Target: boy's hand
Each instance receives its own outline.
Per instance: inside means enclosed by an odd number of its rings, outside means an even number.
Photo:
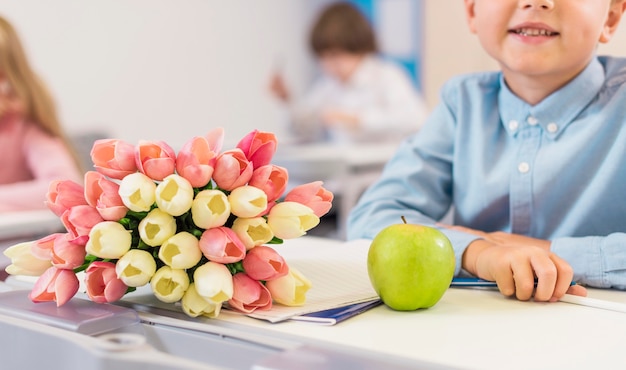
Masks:
[[[485,239],[473,241],[468,247],[463,256],[463,268],[478,277],[496,282],[501,293],[507,296],[515,295],[517,299],[528,300],[532,297],[537,301],[557,301],[566,293],[582,296],[586,296],[586,289],[578,285],[570,286],[573,276],[573,270],[567,262],[550,251],[550,241],[501,232],[489,233],[456,226],[450,228],[474,234]]]

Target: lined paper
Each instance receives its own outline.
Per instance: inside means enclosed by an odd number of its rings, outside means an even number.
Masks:
[[[290,247],[288,243],[273,247],[284,257],[290,267],[294,267],[312,282],[312,287],[307,293],[306,304],[300,307],[290,307],[274,304],[271,310],[253,312],[247,316],[274,322],[285,321],[290,317],[367,301],[377,300],[378,296],[371,285],[367,270],[367,256],[370,240],[356,240],[356,241],[332,243],[324,242],[318,246],[312,245],[303,248],[299,246]]]

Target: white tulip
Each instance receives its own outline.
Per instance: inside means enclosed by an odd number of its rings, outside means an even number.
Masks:
[[[148,214],[138,225],[138,229],[140,237],[144,243],[150,246],[158,246],[162,244],[176,233],[176,221],[174,217],[158,208],[151,210]]]
[[[128,252],[131,247],[132,241],[131,232],[125,229],[122,225],[117,222],[111,221],[104,221],[95,225],[89,232],[89,239],[86,244],[85,249],[87,253],[103,259],[116,259]]]
[[[212,318],[216,318],[219,314],[222,306],[222,302],[216,303],[211,301],[199,295],[195,287],[195,283],[191,283],[184,295],[181,301],[183,310],[188,316],[195,317],[202,315]]]
[[[8,274],[15,275],[39,276],[45,272],[52,265],[50,260],[43,260],[36,257],[32,254],[31,249],[33,242],[24,242],[11,246],[4,251],[5,256],[11,259],[11,264],[4,269]]]
[[[131,210],[137,212],[145,212],[150,210],[155,201],[156,185],[152,179],[141,173],[137,172],[126,176],[122,179],[118,192],[125,206]]]
[[[231,273],[226,266],[220,263],[212,262],[207,262],[207,263],[197,268],[193,274],[196,289],[199,295],[215,303],[227,301],[233,297],[233,282]]]
[[[202,252],[199,247],[199,241],[193,234],[186,232],[180,232],[171,237],[160,246],[158,256],[162,262],[175,269],[187,269],[196,265],[202,257]]]
[[[228,200],[231,206],[231,211],[235,216],[243,218],[251,218],[257,216],[266,210],[268,204],[267,200],[267,196],[264,191],[253,186],[246,185],[234,189],[228,196]]]
[[[150,283],[153,293],[157,299],[167,303],[172,303],[180,300],[188,289],[190,284],[189,278],[185,270],[173,269],[168,266],[163,266],[156,271],[151,280]]]
[[[256,246],[265,244],[273,239],[274,235],[272,231],[263,217],[257,217],[253,218],[236,218],[231,228],[245,245],[247,250],[249,250]]]
[[[228,199],[222,191],[213,189],[211,190],[204,190],[198,193],[193,201],[191,208],[193,223],[201,228],[206,229],[222,226],[226,223],[230,215],[231,209]]]
[[[192,187],[188,180],[177,174],[172,174],[163,179],[161,183],[157,185],[155,194],[157,206],[162,210],[173,216],[179,216],[190,210],[194,197],[194,192]]]
[[[289,306],[300,306],[304,304],[306,300],[306,292],[311,288],[312,284],[307,278],[298,271],[291,266],[288,274],[284,276],[266,282],[266,286],[275,302]]]
[[[130,250],[119,259],[116,264],[116,272],[118,279],[122,280],[124,284],[130,287],[138,287],[146,285],[152,278],[156,271],[156,263],[151,253],[144,250],[133,249]]]
[[[299,237],[305,234],[309,230],[318,225],[320,221],[311,208],[296,202],[283,202],[275,205],[269,212],[267,220],[268,224],[276,237],[283,239],[290,239]]]

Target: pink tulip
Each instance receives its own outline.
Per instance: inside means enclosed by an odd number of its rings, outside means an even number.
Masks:
[[[224,132],[222,128],[213,129],[206,137],[195,137],[186,143],[179,152],[176,159],[176,170],[178,174],[188,180],[193,187],[203,187],[208,184],[212,177],[216,160],[223,144]]]
[[[56,301],[57,306],[61,306],[71,299],[77,292],[79,288],[79,282],[76,276],[72,270],[64,269],[59,269],[55,267],[50,267],[38,279],[28,297],[34,302],[43,302]]]
[[[135,152],[135,157],[136,165],[140,172],[156,181],[160,181],[175,172],[175,162],[176,156],[174,151],[167,143],[160,141],[155,142],[140,140]]]
[[[60,217],[67,209],[77,205],[85,205],[88,203],[85,199],[83,186],[75,182],[68,180],[61,181],[55,180],[50,183],[45,202],[48,208],[55,214]]]
[[[230,307],[245,313],[250,313],[256,310],[269,310],[272,306],[272,298],[268,289],[258,281],[254,280],[244,273],[238,273],[233,276],[233,296],[228,302]]]
[[[204,256],[212,261],[224,264],[237,262],[243,259],[246,253],[245,245],[243,244],[234,231],[226,227],[216,227],[204,231],[199,241],[199,246]]]
[[[295,202],[300,203],[312,209],[315,215],[318,217],[325,215],[331,209],[334,196],[333,193],[322,187],[323,181],[316,181],[301,185],[294,188],[285,196],[285,201]]]
[[[252,279],[259,280],[272,280],[284,276],[289,272],[289,268],[283,257],[278,254],[274,249],[266,246],[257,246],[249,250],[242,262],[244,270]]]
[[[70,242],[70,234],[60,234],[55,238],[52,253],[51,261],[54,266],[60,269],[75,269],[83,264],[86,256],[86,251],[84,246]]]
[[[277,200],[281,197],[287,186],[288,178],[288,173],[286,169],[282,167],[274,165],[266,165],[255,169],[248,184],[249,185],[256,187],[266,192],[268,204],[270,204]]]
[[[277,144],[277,139],[273,133],[265,132],[254,130],[247,135],[237,144],[237,148],[240,148],[244,153],[246,157],[253,165],[255,169],[270,163],[273,156],[276,150]]]
[[[71,242],[72,238],[69,233],[53,233],[34,242],[31,246],[31,253],[37,258],[44,260],[50,260],[54,266],[60,269],[73,269],[83,264],[86,253],[84,246]]]
[[[220,188],[229,191],[246,184],[251,178],[253,171],[253,167],[244,154],[240,149],[233,149],[224,152],[217,157],[213,174],[213,179]]]
[[[93,171],[88,171],[85,175],[85,198],[90,206],[95,207],[103,219],[109,221],[117,221],[124,217],[129,210],[124,204],[119,194],[119,184],[108,179],[100,173]]]
[[[63,233],[53,233],[39,239],[34,242],[31,246],[31,252],[36,258],[44,260],[52,260],[52,252],[56,238],[66,235]]]
[[[75,243],[83,245],[87,242],[89,233],[93,227],[104,220],[96,209],[88,205],[80,205],[71,208],[62,214],[61,220],[70,235],[70,240]]]
[[[137,167],[135,161],[135,149],[133,145],[118,139],[103,139],[95,141],[90,154],[96,170],[104,175],[114,179],[122,179],[127,175],[137,171]]]
[[[96,261],[90,264],[85,273],[85,282],[87,294],[91,300],[97,303],[107,303],[116,301],[123,297],[127,290],[127,286],[119,279],[117,277],[115,269],[115,264],[110,262]]]

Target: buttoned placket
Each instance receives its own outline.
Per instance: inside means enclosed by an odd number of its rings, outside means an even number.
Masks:
[[[530,116],[524,121],[528,124],[519,124],[519,128],[516,136],[518,143],[518,151],[512,166],[510,182],[510,203],[511,229],[512,233],[527,235],[531,232],[531,217],[533,210],[533,195],[532,188],[534,169],[534,162],[541,144],[542,133],[542,129],[536,118]]]

